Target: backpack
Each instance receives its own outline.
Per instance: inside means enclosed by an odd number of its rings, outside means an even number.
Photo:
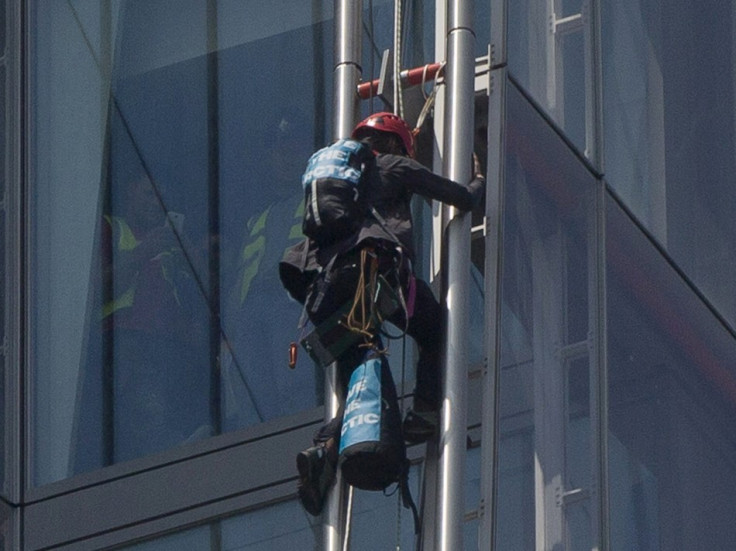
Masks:
[[[304,235],[314,240],[320,245],[329,245],[349,236],[359,229],[365,217],[364,191],[363,189],[367,171],[374,161],[374,155],[370,148],[361,142],[350,139],[342,139],[312,154],[302,177],[302,184],[305,195],[305,205],[302,229]]]
[[[385,356],[378,356],[368,351],[363,362],[351,374],[341,428],[339,451],[339,463],[343,477],[347,483],[361,490],[384,491],[393,484],[397,484],[405,507],[411,509],[414,516],[415,532],[418,532],[419,522],[418,512],[411,496],[408,483],[409,465],[401,425],[401,414],[394,382]]]

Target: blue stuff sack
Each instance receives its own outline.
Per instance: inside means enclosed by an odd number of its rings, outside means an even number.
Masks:
[[[355,369],[350,378],[342,425],[339,451],[341,468],[345,480],[354,487],[365,490],[383,490],[394,483],[401,483],[407,469],[406,449],[401,431],[401,417],[394,383],[385,358],[369,357],[366,361]]]

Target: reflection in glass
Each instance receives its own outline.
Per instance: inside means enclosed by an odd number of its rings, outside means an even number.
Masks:
[[[6,0],[0,0],[0,56],[5,56],[6,52],[7,13],[6,10]]]
[[[222,551],[263,551],[281,549],[317,549],[317,535],[321,533],[320,525],[314,523],[313,519],[304,512],[296,501],[289,501],[170,535],[124,548],[129,551],[179,551],[183,549],[218,549]]]
[[[128,550],[147,551],[190,549],[209,549],[217,541],[221,550],[260,550],[321,549],[324,530],[320,519],[312,517],[305,512],[297,501],[287,501],[188,530],[124,548]],[[399,491],[388,496],[383,493],[355,490],[350,533],[350,549],[413,549],[415,545],[414,523],[411,512],[401,506],[401,497]],[[466,502],[477,505],[477,487],[479,476],[479,448],[469,450],[468,457],[470,469],[466,494],[472,498]],[[465,550],[477,549],[477,520],[465,524]],[[420,494],[422,465],[415,465],[410,469],[409,485],[416,500]]]
[[[612,549],[685,549],[694,551],[736,548],[736,528],[733,522],[736,499],[736,344],[733,337],[613,201],[609,201],[607,211],[608,398],[608,452]]]
[[[6,169],[6,139],[7,134],[6,129],[7,94],[6,85],[6,67],[4,63],[0,62],[0,194],[4,196],[7,178]]]
[[[654,0],[624,0],[615,2],[602,2],[603,103],[605,140],[606,178],[626,204],[706,296],[733,325],[736,320],[736,289],[732,275],[736,264],[736,231],[733,214],[736,198],[733,175],[736,170],[736,58],[736,28],[733,24],[736,5],[734,1],[695,3]]]
[[[277,266],[285,249],[300,240],[303,196],[299,178],[311,153],[330,139],[332,11],[319,3],[289,2],[281,18],[274,18],[272,4],[232,2],[32,2],[32,145],[31,314],[33,484],[42,484],[319,406],[324,396],[323,374],[316,371],[306,354],[301,354],[295,370],[286,368],[288,343],[298,338],[300,307],[290,300],[279,281]],[[411,12],[416,38],[406,59],[422,62],[432,41],[424,26],[435,12],[417,4]],[[377,2],[375,28],[390,29],[390,3]]]
[[[586,36],[589,31],[589,18],[583,16],[583,2],[575,0],[540,2],[528,0],[508,2],[508,53],[510,73],[547,113],[581,152],[586,153],[587,142],[590,138],[586,133],[586,88],[591,87],[591,75],[586,75]]]
[[[595,181],[575,156],[512,85],[507,98],[509,135],[504,192],[503,266],[501,336],[499,483],[496,543],[500,549],[590,548],[596,520],[597,503],[592,470],[595,464],[591,442],[591,385],[590,368],[594,343],[589,326],[589,295],[595,287],[595,275],[588,267],[595,241],[588,229],[593,227]]]
[[[326,121],[331,91],[313,62],[330,56],[332,22],[319,10],[301,21],[277,20],[267,33],[253,22],[273,8],[267,3],[256,14],[239,3],[218,3],[218,10],[207,11],[203,3],[178,4],[174,14],[169,3],[43,3],[34,9],[33,143],[32,323],[34,484],[42,484],[316,406],[323,397],[322,384],[305,354],[294,371],[286,369],[288,343],[296,338],[300,310],[286,295],[278,279],[277,264],[285,248],[301,238],[301,173],[310,153],[327,139]],[[210,48],[218,21],[223,21],[222,49]]]
[[[6,382],[8,379],[6,375],[7,359],[7,351],[6,316],[8,316],[8,301],[6,281],[8,277],[7,268],[6,243],[7,230],[6,223],[6,214],[4,208],[0,208],[0,235],[2,238],[0,241],[0,299],[4,305],[2,314],[0,312],[0,440],[5,441],[6,424],[5,420],[6,404]],[[4,491],[6,487],[5,482],[6,461],[0,461],[0,479]]]

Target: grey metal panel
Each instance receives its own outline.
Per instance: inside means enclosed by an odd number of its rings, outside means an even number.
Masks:
[[[133,526],[169,515],[179,514],[203,505],[223,500],[230,500],[277,485],[295,480],[294,455],[311,439],[314,427],[305,426],[296,430],[274,434],[265,438],[215,451],[183,461],[163,466],[28,504],[25,509],[23,532],[26,548],[35,549],[75,542],[124,527]]]

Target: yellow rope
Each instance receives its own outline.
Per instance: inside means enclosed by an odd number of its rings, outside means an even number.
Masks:
[[[383,321],[377,311],[374,300],[378,278],[378,260],[375,252],[368,248],[363,248],[360,252],[360,273],[355,292],[352,306],[344,321],[339,322],[349,330],[363,335],[365,342],[360,346],[373,348],[379,353],[386,353],[388,349],[379,350],[375,345],[375,333],[374,328],[377,320],[379,325]],[[368,294],[368,304],[366,304],[366,294]],[[366,283],[366,272],[368,272],[368,280]]]

